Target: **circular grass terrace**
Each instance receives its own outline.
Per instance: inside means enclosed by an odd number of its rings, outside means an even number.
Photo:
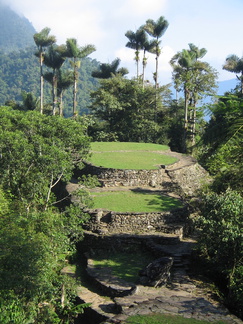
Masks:
[[[161,192],[150,190],[134,189],[126,190],[108,191],[108,190],[97,192],[91,192],[94,204],[93,208],[98,209],[99,208],[116,212],[143,212],[147,213],[152,212],[162,212],[171,210],[177,208],[182,208],[183,206],[182,202],[178,199],[166,195],[162,195]]]
[[[117,169],[148,170],[158,169],[162,165],[167,165],[175,163],[178,159],[174,157],[164,153],[169,150],[168,146],[164,145],[149,143],[118,142],[91,142],[91,149],[92,155],[90,161],[93,165],[109,168]]]

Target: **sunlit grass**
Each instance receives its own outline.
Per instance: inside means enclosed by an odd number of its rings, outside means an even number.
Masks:
[[[162,195],[158,193],[153,193],[152,191],[142,190],[127,190],[125,191],[113,191],[93,192],[92,194],[94,202],[94,208],[100,208],[118,212],[156,212],[167,211],[175,208],[179,208],[183,206],[181,201],[177,199],[167,196]]]
[[[91,145],[91,149],[92,155],[90,161],[94,165],[108,168],[123,169],[132,169],[137,170],[141,169],[145,170],[158,169],[162,165],[166,165],[171,164],[177,161],[176,157],[168,156],[161,153],[169,149],[169,147],[165,145],[156,144],[150,143],[114,142],[92,142]]]
[[[130,282],[137,283],[139,270],[143,269],[147,265],[154,259],[150,254],[140,251],[134,251],[134,253],[117,252],[107,255],[103,254],[95,257],[93,260],[94,266],[99,267],[108,267],[112,269],[112,275]]]
[[[168,145],[164,145],[149,143],[145,143],[125,142],[92,142],[91,145],[91,149],[93,152],[96,151],[100,152],[111,151],[129,150],[133,151],[137,151],[141,150],[146,151],[146,150],[153,151],[164,151],[169,149]]]
[[[145,152],[141,151],[137,151],[133,152],[108,152],[94,153],[92,154],[90,162],[95,165],[104,167],[109,168],[122,169],[147,170],[158,169],[162,165],[166,165],[171,164],[177,161],[176,158],[168,155],[164,155],[159,153],[146,151]]]

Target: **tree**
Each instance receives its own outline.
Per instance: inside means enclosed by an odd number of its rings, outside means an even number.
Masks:
[[[102,130],[105,134],[109,133],[109,138],[116,138],[121,141],[150,142],[159,142],[164,144],[167,140],[166,136],[164,112],[163,110],[162,103],[163,96],[166,89],[163,88],[159,89],[161,97],[160,104],[158,108],[158,123],[154,121],[154,113],[155,91],[157,91],[153,86],[147,85],[144,89],[142,83],[134,79],[130,80],[123,78],[119,75],[100,81],[100,88],[91,94],[93,102],[90,108],[95,117],[99,120],[103,122],[103,129],[98,128],[100,134]]]
[[[126,47],[130,48],[135,50],[135,57],[134,59],[136,63],[137,67],[137,80],[139,77],[139,62],[140,58],[139,55],[141,48],[142,50],[142,45],[143,45],[146,39],[146,34],[143,28],[139,28],[136,32],[130,31],[132,30],[127,31],[125,35],[129,40],[126,45]]]
[[[46,323],[63,322],[68,313],[69,323],[71,314],[75,315],[74,303],[76,295],[73,282],[66,276],[61,271],[66,263],[64,256],[70,255],[74,250],[74,244],[82,237],[82,225],[88,219],[84,209],[88,207],[89,197],[83,188],[81,193],[82,203],[77,212],[72,206],[61,213],[56,207],[58,200],[53,191],[61,180],[69,182],[73,169],[82,167],[82,159],[87,156],[89,149],[89,140],[85,133],[84,126],[72,119],[66,119],[55,116],[46,116],[34,111],[25,112],[1,106],[0,113],[0,150],[1,154],[0,175],[0,243],[1,254],[0,271],[0,283],[1,287],[0,298],[0,316],[1,322],[6,323],[13,321],[17,323]],[[85,187],[87,180],[83,185]]]
[[[241,193],[243,189],[243,180],[242,176],[243,172],[242,168],[243,150],[243,102],[240,95],[231,94],[231,95],[220,97],[218,101],[214,104],[209,106],[211,113],[211,118],[205,129],[204,135],[200,144],[200,149],[202,152],[200,156],[200,161],[203,165],[214,177],[213,187],[216,192],[220,192],[227,189],[229,186],[233,189]]]
[[[142,66],[143,67],[142,78],[143,87],[144,87],[145,77],[145,69],[147,65],[147,61],[146,52],[152,52],[156,45],[156,42],[152,40],[153,41],[149,40],[146,36],[146,38],[142,44],[141,46],[143,51],[143,55]]]
[[[23,104],[23,110],[37,110],[37,109],[39,105],[40,99],[35,97],[32,93],[28,93],[24,91],[22,92]]]
[[[190,134],[192,146],[195,142],[196,111],[196,106],[199,100],[207,95],[214,93],[213,91],[216,87],[216,81],[217,73],[208,63],[199,61],[199,58],[201,58],[206,54],[206,50],[204,48],[200,49],[193,44],[189,44],[189,50],[184,49],[173,56],[170,62],[173,68],[173,80],[177,91],[183,91],[184,95],[184,118],[183,151],[187,152],[187,146],[188,134]],[[189,107],[191,113],[189,117]],[[189,122],[191,126],[189,130]]]
[[[43,64],[45,49],[56,42],[56,37],[51,35],[49,35],[50,31],[50,28],[46,27],[45,28],[41,30],[41,32],[34,34],[34,40],[37,46],[38,50],[39,51],[35,54],[39,57],[40,69],[40,111],[42,115],[43,113],[43,84],[44,86],[43,79]]]
[[[5,108],[2,108],[0,112],[0,151],[2,155],[0,169],[0,182],[5,190],[9,190],[19,201],[23,209],[27,212],[33,208],[40,210],[46,210],[56,202],[53,195],[53,190],[61,181],[70,179],[74,166],[78,167],[81,159],[87,155],[89,148],[89,141],[85,133],[84,127],[80,124],[70,119],[64,119],[57,116],[46,116],[38,114],[34,111],[22,112]]]
[[[240,194],[228,188],[226,191],[219,194],[213,192],[203,195],[203,203],[201,209],[201,214],[198,221],[198,225],[200,229],[199,246],[201,255],[203,255],[208,265],[213,269],[213,273],[218,282],[226,280],[228,289],[226,301],[241,317],[243,314],[243,284],[242,286],[243,278],[243,237],[242,233],[243,215],[243,199]]]
[[[52,114],[55,115],[57,110],[57,96],[58,82],[58,78],[59,72],[61,67],[65,61],[65,58],[63,54],[62,47],[60,46],[55,46],[53,45],[49,47],[47,51],[44,55],[44,64],[50,68],[52,69],[52,73],[48,72],[44,74],[44,78],[49,81],[52,85]]]
[[[243,57],[241,58],[240,59],[237,55],[231,54],[233,55],[229,55],[226,59],[226,62],[224,63],[223,68],[224,69],[230,72],[236,73],[236,78],[240,81],[241,87],[241,93],[243,96]],[[241,74],[239,75],[237,75],[237,74]]]
[[[77,111],[77,87],[78,73],[78,69],[80,66],[81,61],[77,59],[81,59],[86,57],[95,51],[95,46],[90,44],[82,47],[78,47],[77,40],[73,38],[69,38],[71,39],[67,39],[66,44],[67,49],[66,56],[72,58],[71,64],[73,68],[74,87],[73,90],[73,115],[76,115]]]
[[[63,71],[60,69],[59,71],[58,69],[57,86],[57,95],[59,99],[59,115],[62,116],[63,116],[63,97],[64,91],[68,89],[73,83],[73,75],[72,71]]]
[[[150,51],[155,54],[156,54],[156,71],[154,75],[155,83],[155,87],[158,88],[158,63],[159,57],[161,53],[161,48],[160,46],[161,42],[159,39],[163,36],[169,25],[168,21],[162,16],[160,17],[159,17],[157,21],[150,19],[147,20],[146,23],[143,28],[145,29],[148,34],[154,38],[155,38],[155,45],[153,50]]]
[[[92,76],[96,78],[105,79],[112,77],[114,75],[119,74],[123,76],[124,76],[129,73],[127,69],[125,68],[120,68],[118,69],[120,63],[120,59],[118,58],[117,58],[110,63],[112,64],[104,63],[100,64],[99,69],[92,72]]]

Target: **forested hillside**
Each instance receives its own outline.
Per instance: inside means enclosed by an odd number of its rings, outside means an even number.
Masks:
[[[32,93],[37,97],[39,97],[39,64],[38,59],[35,55],[36,49],[34,46],[19,51],[11,52],[7,54],[0,52],[0,104],[2,105],[7,102],[14,101],[18,103],[22,103],[22,92]],[[78,102],[78,109],[80,114],[87,112],[87,108],[90,104],[90,91],[95,90],[97,87],[98,81],[91,76],[92,71],[97,69],[99,65],[97,61],[88,58],[83,60],[80,69],[78,85],[79,89]],[[64,103],[64,115],[67,116],[71,114],[72,100],[72,87],[65,92]],[[51,104],[51,85],[46,81],[44,86],[45,104]],[[68,61],[65,68],[68,69]]]
[[[9,7],[5,5],[0,2],[0,50],[6,53],[16,50],[25,49],[26,47],[34,45],[33,39],[33,35],[35,32],[35,30],[31,23],[24,17],[20,16],[9,8]]]

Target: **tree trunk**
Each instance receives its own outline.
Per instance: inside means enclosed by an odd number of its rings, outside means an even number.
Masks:
[[[183,143],[183,153],[186,153],[187,151],[187,139],[188,123],[188,108],[189,100],[188,91],[186,88],[184,91],[184,101],[185,99],[184,106],[184,126]]]
[[[74,67],[74,80],[73,95],[73,115],[74,117],[77,113],[77,78],[78,74],[77,69],[77,65],[76,67],[77,62],[75,60]]]
[[[40,113],[43,114],[43,99],[44,85],[43,68],[43,52],[41,52],[40,55]]]

